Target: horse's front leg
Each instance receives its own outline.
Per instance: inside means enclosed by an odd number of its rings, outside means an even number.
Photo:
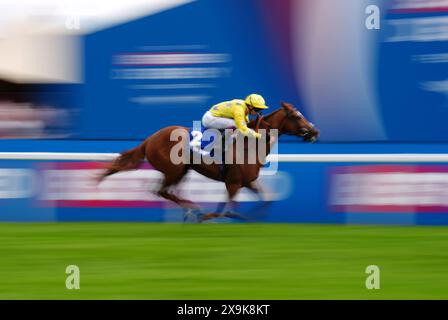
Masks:
[[[254,180],[246,187],[253,192],[258,196],[260,202],[261,201],[267,201],[265,196],[266,194],[263,189],[261,185],[255,180]]]
[[[262,185],[255,180],[251,182],[247,188],[253,192],[258,196],[259,200],[260,201],[268,203],[271,203],[273,200],[272,195],[270,195]]]
[[[240,189],[241,189],[242,185],[241,183],[230,183],[226,182],[226,187],[228,195],[228,201],[219,204],[217,212],[205,214],[202,217],[202,221],[210,220],[210,219],[222,217],[233,218],[231,219],[247,220],[244,217],[234,212],[235,206],[236,208],[236,203],[234,199]],[[225,208],[229,209],[223,212]]]
[[[228,206],[232,206],[231,210],[235,209],[236,203],[234,200],[234,198],[239,190],[241,189],[242,185],[240,184],[231,184],[227,186],[227,183],[226,186],[228,193],[228,201],[226,202],[220,202],[216,210],[217,213],[223,212]],[[266,194],[260,184],[259,184],[254,180],[248,185],[246,187],[257,195],[260,201],[268,201]]]
[[[272,198],[266,191],[262,186],[262,185],[255,180],[254,180],[246,187],[257,195],[259,199],[259,203],[255,204],[251,211],[251,217],[256,220],[261,219],[267,215],[267,211],[268,207],[273,203]]]

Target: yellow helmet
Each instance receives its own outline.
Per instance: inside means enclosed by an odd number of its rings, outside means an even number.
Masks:
[[[250,94],[250,95],[246,97],[245,102],[246,104],[251,106],[257,109],[268,109],[268,106],[265,105],[265,101],[263,97],[261,95],[255,94]]]

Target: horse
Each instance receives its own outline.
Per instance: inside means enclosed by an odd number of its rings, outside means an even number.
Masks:
[[[107,165],[98,177],[98,184],[105,178],[118,172],[138,169],[145,159],[157,170],[163,174],[164,178],[159,189],[155,192],[159,196],[175,203],[185,210],[184,217],[189,214],[201,215],[200,221],[222,216],[237,218],[234,213],[223,214],[219,212],[206,214],[200,214],[200,207],[191,201],[183,199],[168,190],[179,183],[189,170],[193,170],[211,179],[224,182],[226,187],[229,202],[233,207],[235,196],[241,188],[246,187],[260,196],[261,190],[255,182],[265,159],[258,159],[254,163],[249,161],[246,155],[242,164],[235,161],[226,165],[225,175],[222,174],[221,165],[216,163],[201,163],[188,162],[174,163],[170,157],[172,148],[179,143],[180,139],[189,140],[189,128],[180,126],[169,126],[159,130],[147,138],[138,146],[122,153],[113,161]],[[269,138],[272,130],[278,130],[278,137],[282,135],[290,135],[300,137],[306,142],[316,142],[320,131],[310,122],[290,103],[282,102],[280,108],[265,116],[259,116],[247,124],[249,128],[265,132],[266,150],[266,156],[270,153],[272,143],[277,143]],[[176,130],[180,134],[177,141],[172,141],[172,133]],[[234,142],[233,147],[233,158],[237,156]],[[245,146],[247,150],[247,140]]]

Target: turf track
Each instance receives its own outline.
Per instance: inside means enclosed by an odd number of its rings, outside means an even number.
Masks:
[[[59,223],[49,224],[1,223],[0,228],[0,299],[260,299],[407,299],[448,298],[448,227],[379,227],[369,226],[258,224],[206,224],[92,223]],[[79,265],[81,273],[81,290],[67,290],[65,286],[65,267],[72,264]],[[365,286],[365,267],[374,264],[381,268],[381,290],[367,290]]]

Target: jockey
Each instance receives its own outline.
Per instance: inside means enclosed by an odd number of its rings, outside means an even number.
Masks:
[[[264,109],[268,109],[262,96],[257,94],[251,94],[244,100],[236,99],[219,103],[215,105],[208,111],[204,115],[202,119],[202,123],[205,128],[222,130],[223,129],[235,127],[244,135],[258,138],[262,135],[247,127],[247,123],[249,122],[248,116],[249,114],[254,115],[258,114]]]

